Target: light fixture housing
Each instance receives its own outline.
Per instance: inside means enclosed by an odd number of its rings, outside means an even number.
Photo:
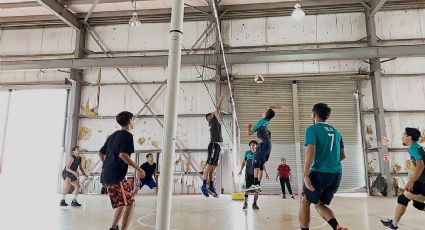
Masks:
[[[303,17],[304,19],[305,13],[301,8],[301,5],[298,3],[297,2],[294,6],[295,9],[294,10],[291,15],[292,18],[298,21],[302,19]]]
[[[141,23],[138,17],[138,16],[137,12],[133,12],[132,17],[129,21],[129,25],[131,26],[138,27],[136,26],[141,26]]]

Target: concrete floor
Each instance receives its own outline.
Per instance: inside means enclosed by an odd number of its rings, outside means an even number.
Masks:
[[[252,199],[248,211],[242,211],[242,201],[232,201],[228,195],[223,195],[219,199],[205,198],[199,195],[174,196],[172,216],[172,229],[191,230],[256,230],[293,230],[297,229],[299,200],[288,199],[284,200],[279,196],[261,196],[259,202],[260,211],[252,211]],[[25,196],[17,201],[3,196],[3,202],[0,206],[0,223],[1,229],[47,229],[72,230],[77,229],[108,230],[113,213],[107,196],[93,195],[81,195],[78,200],[84,205],[80,208],[65,207],[65,208],[58,207],[60,196],[46,197],[39,199],[37,197]],[[340,222],[351,230],[375,230],[384,229],[379,222],[379,218],[392,216],[396,201],[394,198],[369,198],[362,195],[348,196],[341,195],[336,197],[332,206]],[[145,196],[139,195],[136,199],[136,207],[131,229],[154,229],[156,208],[156,196]],[[425,213],[417,211],[413,207],[409,207],[399,230],[415,230],[424,229],[425,219]],[[316,211],[312,211],[313,215],[311,229],[331,229],[328,225],[318,217]]]

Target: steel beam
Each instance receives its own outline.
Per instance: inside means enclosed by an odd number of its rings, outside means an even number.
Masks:
[[[88,13],[87,14],[84,19],[84,23],[88,23],[87,22],[94,10],[97,5],[98,5],[99,1],[100,0],[94,0],[93,4],[90,9]]]
[[[85,118],[93,120],[96,119],[102,119],[100,120],[109,119],[116,119],[116,115],[100,115],[99,118],[89,118],[84,115],[80,114],[79,117],[80,118]],[[181,118],[204,118],[205,120],[205,114],[179,114],[178,117]],[[134,118],[162,118],[165,116],[161,114],[156,114],[155,116],[153,115],[142,115],[134,116]],[[228,117],[233,115],[229,113],[227,114],[222,114],[223,117]]]
[[[156,96],[166,84],[166,82],[163,82],[154,93],[146,102],[146,105],[143,106],[135,116],[137,118],[143,111],[147,106]]]
[[[137,89],[131,83],[127,77],[120,68],[116,68],[117,70],[126,82],[127,84],[133,91],[138,97],[143,104],[144,104],[153,117],[159,124],[161,128],[165,128],[163,123],[153,111],[151,108],[143,98]],[[106,59],[113,59],[112,55],[107,51],[105,47],[101,44],[92,30],[88,24],[86,24],[86,29],[89,34],[104,53],[107,57]],[[190,157],[183,151],[181,146],[176,139],[175,144],[177,148],[184,157],[188,160],[191,167],[193,168],[200,178],[202,178],[202,177],[199,173],[199,171],[195,165],[190,161]],[[168,56],[166,56],[167,60],[167,64],[168,62]],[[169,88],[168,85],[167,88]]]
[[[370,16],[373,16],[380,10],[387,0],[372,0],[372,9],[370,13]]]
[[[251,18],[267,17],[290,16],[293,10],[294,1],[289,2],[263,3],[252,4],[224,5],[220,5],[220,13],[227,9],[228,13],[223,18],[223,20]],[[363,13],[364,9],[359,0],[347,0],[343,1],[335,0],[308,0],[302,2],[303,8],[309,15],[347,13]],[[63,23],[55,17],[48,15],[42,16],[30,16],[8,17],[0,18],[2,25],[2,29],[33,28],[36,27],[64,27]],[[90,22],[92,26],[105,25],[128,24],[128,18],[132,11],[127,10],[125,11],[101,12],[94,12],[90,18]],[[147,10],[138,10],[139,15],[144,15],[141,19],[143,23],[148,23],[169,22],[171,13],[170,9],[151,9]],[[380,10],[414,10],[423,8],[423,0],[388,0]],[[189,8],[185,8],[185,21],[204,21],[209,18],[203,13],[195,9]],[[77,17],[82,21],[86,15],[86,12],[77,14]],[[0,3],[0,7],[11,7],[14,5],[5,5]],[[204,6],[198,7],[203,10],[209,9]],[[11,3],[16,6],[17,3]]]
[[[418,45],[392,46],[378,46],[347,48],[317,49],[308,50],[286,51],[254,52],[249,52],[227,53],[226,58],[227,64],[241,64],[264,63],[287,62],[312,61],[337,60],[353,60],[377,58],[410,57],[421,57],[425,56],[425,45]],[[167,55],[159,55],[157,56],[140,56],[120,57],[98,58],[64,59],[37,60],[23,61],[0,61],[0,70],[48,69],[71,68],[79,69],[95,67],[103,68],[106,67],[129,67],[152,66],[165,66],[167,63]],[[191,55],[186,55],[182,56],[182,64],[188,66],[205,64],[203,60],[205,55],[195,54]],[[206,60],[213,60],[215,54],[206,55]],[[223,63],[223,58],[221,57],[218,62]],[[216,61],[212,61],[208,64],[214,65]]]
[[[391,169],[390,164],[388,160],[384,161],[384,155],[389,153],[388,148],[384,143],[383,145],[382,139],[387,136],[386,133],[386,128],[384,110],[383,102],[382,85],[381,80],[382,76],[380,58],[382,58],[378,55],[379,56],[370,58],[371,85],[373,101],[377,143],[378,153],[379,170],[385,178],[387,182],[387,196],[391,193],[392,189],[391,182]],[[377,40],[375,22],[375,17],[368,8],[365,10],[366,22],[366,30],[368,38],[368,45],[372,47],[377,45]]]
[[[72,147],[77,145],[77,140],[79,124],[79,117],[81,101],[81,96],[82,88],[81,83],[83,75],[82,70],[76,69],[71,69],[70,78],[72,82],[71,88],[68,92],[68,105],[67,112],[66,127],[65,144],[64,149],[66,153],[70,153]],[[82,58],[84,54],[83,50],[85,42],[85,34],[84,30],[77,31],[74,58]]]
[[[5,3],[0,3],[0,9],[10,9],[19,8],[36,7],[40,6],[40,3],[36,0],[34,1],[17,2]],[[61,1],[66,5],[74,5],[93,4],[87,1],[89,0],[64,0],[66,1]],[[99,0],[99,3],[103,4],[106,3],[112,3],[129,2],[129,0]],[[140,1],[153,1],[151,0],[137,0]]]
[[[80,30],[81,28],[81,24],[76,16],[66,8],[54,0],[37,0],[37,2],[56,16],[68,25],[70,26],[76,30]]]

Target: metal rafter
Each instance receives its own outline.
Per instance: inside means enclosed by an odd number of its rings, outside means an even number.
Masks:
[[[126,82],[128,85],[137,96],[140,100],[145,106],[151,114],[161,127],[161,128],[165,128],[163,123],[159,118],[153,111],[146,100],[144,100],[140,93],[131,83],[128,78],[120,68],[116,68],[116,69],[120,74]],[[104,46],[100,43],[95,34],[88,24],[86,24],[86,29],[89,34],[104,53],[107,58],[105,59],[113,59],[112,55],[108,52]],[[197,168],[190,160],[189,154],[188,156],[187,153],[182,150],[181,143],[180,145],[176,139],[175,144],[180,153],[187,159],[190,165],[195,171],[196,174],[201,178],[202,178],[202,176]],[[127,58],[129,57],[124,57]]]
[[[85,16],[84,21],[86,24],[88,20],[93,12],[95,8],[98,4],[100,0],[94,0],[93,4],[90,9],[86,16]]]
[[[76,30],[80,30],[81,28],[81,24],[76,16],[66,8],[54,0],[37,0],[38,3],[50,11],[61,20]]]
[[[370,16],[374,16],[381,8],[385,3],[388,0],[372,0],[372,11],[370,12]]]
[[[222,5],[219,7],[221,12],[228,8],[228,12],[223,18],[223,20],[268,17],[290,16],[293,10],[293,2],[278,2],[274,3],[265,3],[230,5]],[[310,15],[345,13],[363,13],[365,7],[360,4],[360,0],[346,0],[342,1],[336,0],[308,0],[302,2],[303,9]],[[51,15],[40,15],[36,16],[28,16],[6,17],[0,18],[2,25],[2,29],[35,28],[33,27],[60,27],[65,25],[61,21]],[[133,11],[127,10],[126,11],[94,12],[91,17],[90,23],[92,26],[105,25],[128,24],[128,19]],[[143,16],[141,19],[143,23],[148,23],[169,22],[171,13],[171,9],[151,9],[147,10],[137,10],[138,14]],[[407,10],[424,8],[423,0],[387,0],[380,10]],[[204,21],[209,20],[208,16],[196,9],[185,8],[185,21]],[[87,12],[76,13],[79,20],[83,20]],[[14,5],[0,3],[0,8],[10,8]],[[206,6],[196,7],[205,11],[210,11]],[[370,5],[370,0],[365,2]]]
[[[227,53],[226,58],[227,64],[241,64],[264,63],[289,62],[303,61],[346,60],[355,60],[381,57],[382,58],[405,57],[425,57],[425,45],[387,46],[354,47],[350,48],[315,49],[307,50],[283,51],[251,52]],[[48,69],[71,68],[79,69],[95,67],[128,67],[151,66],[166,66],[168,56],[164,55],[157,56],[140,56],[120,57],[98,58],[64,59],[36,60],[22,61],[0,61],[0,70]],[[205,55],[194,54],[192,55],[182,55],[182,64],[188,66],[204,64],[203,59]],[[207,64],[215,65],[214,54],[206,55],[206,60],[214,60]],[[222,64],[222,58],[218,61]]]

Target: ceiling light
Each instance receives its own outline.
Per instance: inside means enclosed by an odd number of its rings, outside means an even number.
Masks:
[[[133,12],[132,17],[129,21],[129,25],[131,26],[138,27],[136,26],[141,26],[142,23],[140,21],[138,17],[138,16],[137,12]]]
[[[298,21],[302,19],[305,15],[305,12],[301,9],[301,5],[298,3],[297,2],[294,6],[295,9],[294,10],[292,13],[292,18]]]
[[[136,3],[137,4],[136,0],[131,0],[132,7],[134,8],[134,11],[130,20],[129,21],[129,25],[131,26],[138,27],[136,26],[141,26],[141,23],[138,17],[137,11],[137,7]]]

